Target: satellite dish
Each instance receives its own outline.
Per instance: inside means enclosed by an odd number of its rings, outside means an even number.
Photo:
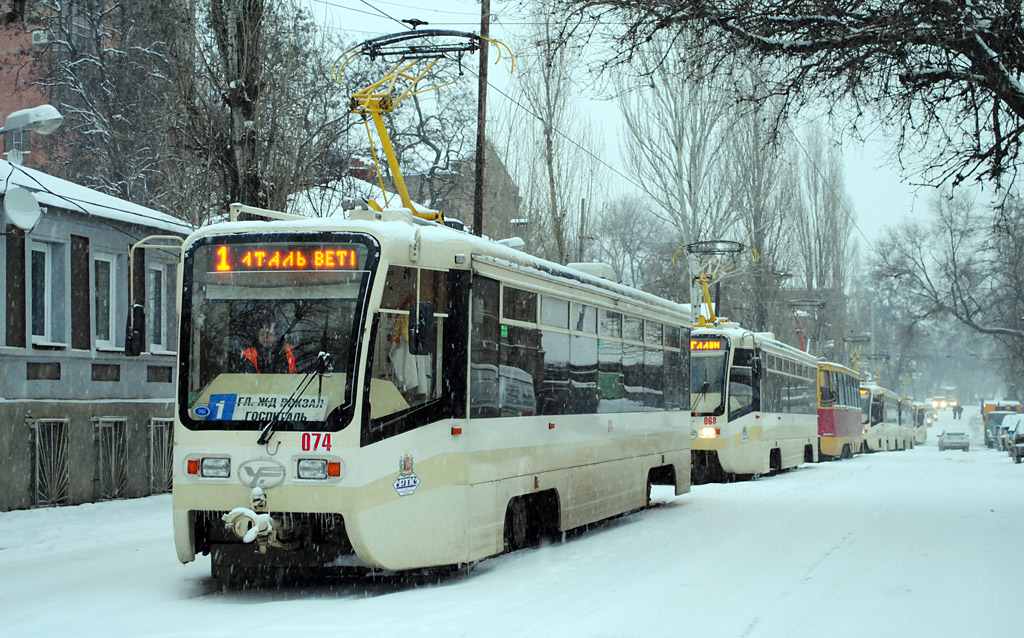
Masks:
[[[7,216],[13,224],[27,232],[32,230],[41,217],[41,209],[33,194],[29,191],[19,186],[11,186],[7,190],[3,200],[3,209]]]

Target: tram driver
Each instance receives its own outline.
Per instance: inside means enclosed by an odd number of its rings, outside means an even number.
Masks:
[[[285,343],[283,335],[279,335],[279,324],[270,317],[261,317],[258,323],[259,327],[253,344],[242,351],[241,355],[242,359],[241,372],[246,373],[280,373],[295,374],[297,370],[296,358],[293,347],[289,344]]]

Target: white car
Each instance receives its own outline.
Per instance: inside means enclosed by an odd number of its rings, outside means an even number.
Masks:
[[[938,442],[938,448],[940,452],[948,449],[960,449],[965,452],[969,451],[969,437],[965,432],[959,431],[944,431],[939,435]]]

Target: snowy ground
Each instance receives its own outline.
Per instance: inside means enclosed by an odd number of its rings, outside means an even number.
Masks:
[[[1015,465],[1006,454],[984,448],[976,419],[956,421],[946,412],[929,432],[929,442],[910,451],[885,453],[805,467],[789,473],[740,484],[699,486],[683,497],[661,492],[657,508],[610,522],[556,544],[492,559],[438,583],[349,581],[333,584],[225,591],[209,578],[208,557],[183,567],[176,560],[171,539],[170,496],[61,508],[0,513],[0,635],[9,638],[45,636],[186,636],[198,638],[248,635],[337,636],[762,636],[1018,636],[1022,633],[1014,609],[1024,563],[1019,542],[1024,529],[1024,465]],[[972,450],[937,452],[935,441],[941,428],[971,425]]]

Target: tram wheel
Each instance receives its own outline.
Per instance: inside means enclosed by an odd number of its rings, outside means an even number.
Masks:
[[[507,509],[505,523],[505,541],[508,551],[514,551],[527,547],[529,540],[529,530],[528,509],[526,501],[523,497],[515,497],[510,502]]]

